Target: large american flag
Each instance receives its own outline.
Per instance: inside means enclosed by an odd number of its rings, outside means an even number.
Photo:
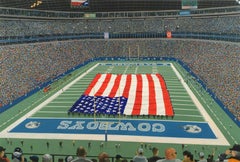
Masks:
[[[174,114],[172,105],[168,91],[163,77],[159,74],[96,74],[95,78],[94,78],[85,91],[72,107],[70,108],[69,112],[76,112],[92,114],[94,113],[107,114],[114,114],[137,115],[162,115],[173,116]]]

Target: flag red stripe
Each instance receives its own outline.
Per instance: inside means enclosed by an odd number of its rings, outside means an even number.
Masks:
[[[174,115],[172,106],[170,98],[165,82],[163,78],[160,74],[157,74],[157,76],[159,79],[162,89],[163,98],[165,106],[165,114],[169,116],[173,116]]]
[[[101,86],[97,92],[96,91],[95,96],[101,96],[104,92],[108,85],[112,75],[110,74],[106,74],[105,80],[103,82]]]
[[[86,90],[85,89],[84,95],[89,95],[89,94],[94,86],[95,86],[97,82],[102,75],[103,74],[97,74],[90,84]]]
[[[129,94],[130,86],[131,86],[131,82],[132,78],[131,77],[132,75],[131,74],[127,74],[125,88],[124,86],[123,95],[122,93],[123,97],[128,98]]]
[[[149,90],[149,98],[148,113],[150,115],[156,115],[156,108],[157,110],[156,105],[156,99],[155,88],[153,79],[151,75],[152,74],[146,74],[148,80]]]
[[[111,97],[115,97],[118,89],[119,89],[119,85],[121,80],[122,75],[117,75],[117,76],[114,83],[113,88],[111,90],[110,94],[107,96]]]
[[[142,85],[143,87],[142,79],[142,75],[140,74],[136,74],[137,80],[137,85],[135,99],[133,108],[132,113],[134,115],[140,115],[141,110],[142,96]]]

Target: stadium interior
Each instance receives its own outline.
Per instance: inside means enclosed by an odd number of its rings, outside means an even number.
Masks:
[[[153,148],[159,148],[159,156],[164,157],[164,149],[171,147],[175,148],[178,153],[177,157],[183,161],[183,151],[188,150],[194,157],[195,161],[199,161],[199,152],[204,153],[209,162],[219,161],[219,155],[236,144],[240,144],[240,67],[240,0],[235,0],[0,0],[0,7],[0,118],[0,146],[6,149],[5,154],[11,161],[17,146],[21,148],[21,153],[25,158],[25,162],[33,155],[40,157],[47,153],[53,157],[52,162],[69,162],[65,157],[76,157],[76,151],[79,146],[83,146],[87,152],[87,157],[93,161],[98,161],[99,154],[103,152],[107,153],[111,162],[131,161],[140,147],[146,157],[151,157]],[[162,78],[160,82],[164,104],[160,103],[159,107],[165,104],[164,112],[134,112],[123,111],[131,95],[120,95],[125,89],[128,82],[130,86],[142,87],[147,79],[150,84],[156,84],[155,73],[160,73]],[[106,104],[111,97],[102,96],[104,87],[98,88],[98,77],[106,77],[102,84],[112,84],[116,96],[110,105]],[[129,90],[129,94],[138,96],[134,102],[143,98],[142,103],[150,103],[150,98],[156,97],[154,90],[159,90],[153,86],[151,93],[147,94],[142,89],[140,95]],[[121,155],[122,161],[116,161],[116,155]],[[105,105],[113,108],[102,111]],[[123,78],[132,77],[130,81]],[[82,110],[82,101],[85,105]]]

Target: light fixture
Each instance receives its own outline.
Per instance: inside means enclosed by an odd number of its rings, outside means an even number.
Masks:
[[[37,1],[33,3],[33,4],[29,7],[34,8],[40,5],[41,3],[42,5],[42,0],[37,0]]]

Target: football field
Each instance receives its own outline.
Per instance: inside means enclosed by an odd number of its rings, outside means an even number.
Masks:
[[[51,90],[47,93],[40,92],[35,94],[16,106],[15,115],[9,116],[8,120],[4,122],[0,125],[1,133],[2,138],[22,139],[73,140],[77,140],[107,142],[127,142],[164,144],[185,144],[221,146],[228,146],[234,143],[240,143],[239,129],[221,109],[204,89],[197,83],[195,79],[186,72],[178,63],[174,62],[157,61],[153,62],[130,62],[132,61],[124,62],[96,62],[92,63],[88,66],[78,69],[71,74],[57,81],[51,85]],[[161,74],[165,81],[169,94],[174,112],[174,117],[159,115],[127,115],[123,114],[113,115],[102,114],[98,115],[94,113],[88,114],[73,112],[67,112],[85,91],[97,74]]]

